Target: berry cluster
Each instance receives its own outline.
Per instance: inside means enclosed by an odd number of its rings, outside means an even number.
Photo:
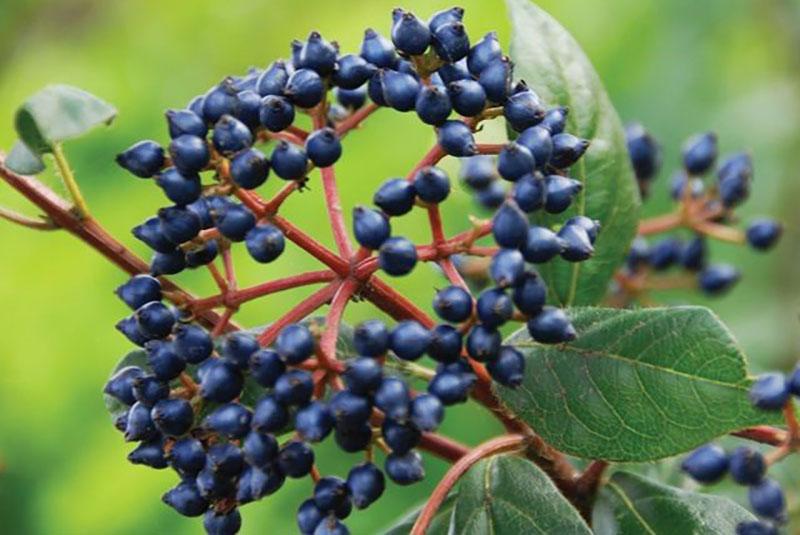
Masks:
[[[106,384],[105,393],[122,405],[115,422],[127,441],[141,442],[129,455],[130,462],[177,470],[182,481],[163,496],[164,502],[186,516],[203,516],[209,534],[236,533],[241,522],[237,507],[273,493],[289,478],[313,477],[313,496],[301,504],[296,517],[302,534],[348,533],[342,519],[377,500],[384,490],[384,476],[403,486],[424,478],[422,459],[416,448],[443,422],[445,406],[465,402],[477,383],[490,379],[513,388],[522,382],[525,360],[520,352],[503,344],[499,328],[509,321],[525,321],[532,338],[541,343],[562,343],[577,335],[563,310],[545,305],[547,289],[533,266],[558,257],[575,263],[591,258],[600,224],[577,215],[556,230],[529,224],[529,214],[539,210],[561,214],[582,189],[566,172],[586,151],[589,143],[565,132],[566,108],[545,109],[537,94],[522,81],[512,84],[512,64],[491,32],[472,46],[462,23],[463,9],[454,7],[434,14],[427,23],[399,8],[392,13],[391,40],[367,29],[359,54],[340,55],[338,47],[313,31],[305,42],[293,42],[291,58],[226,79],[183,109],[166,112],[171,141],[166,151],[155,141],[141,141],[116,157],[119,164],[140,178],[152,178],[172,204],[132,230],[135,236],[154,250],[149,275],[136,275],[116,292],[133,311],[117,328],[146,353],[146,364],[120,368]],[[342,154],[342,137],[379,106],[412,112],[437,131],[437,144],[406,178],[388,178],[373,195],[373,207],[356,206],[351,229],[360,249],[353,252],[342,226],[332,168]],[[407,314],[391,327],[372,319],[357,325],[352,338],[357,357],[337,360],[335,343],[344,304],[366,289],[377,269],[390,276],[408,275],[420,261],[436,261],[452,284],[437,292],[432,305],[442,324]],[[332,311],[320,329],[302,322],[314,308],[301,304],[259,334],[238,331],[229,321],[239,304],[297,283],[329,282],[333,285],[312,297],[315,306],[330,302]],[[230,251],[234,243],[243,241],[252,259],[267,264],[280,256],[289,240],[314,253],[333,269],[237,290]],[[280,205],[292,191],[302,191],[312,169],[320,169],[340,259],[276,214]],[[450,241],[443,236],[438,206],[450,195],[450,177],[435,164],[447,155],[464,158],[462,178],[495,215]],[[206,265],[223,293],[212,298],[176,300],[157,278]],[[311,445],[332,436],[342,451],[366,451],[366,461],[351,469],[346,479],[318,474]],[[391,218],[406,215],[416,207],[428,210],[434,237],[433,246],[419,246],[392,232]],[[474,299],[451,258],[462,254],[491,257],[489,271],[493,285]],[[438,363],[435,372],[426,372],[427,392],[415,392],[389,365],[420,359],[425,354]],[[502,116],[518,135],[515,141],[500,145],[476,143],[473,134],[481,121]],[[272,174],[287,182],[274,199],[265,201],[255,192]],[[225,313],[210,325],[197,323],[198,313],[225,306]],[[300,114],[310,115],[314,130],[308,133],[294,124]],[[387,452],[382,471],[373,461],[374,445]],[[491,235],[496,246],[476,246],[474,241]],[[225,275],[215,268],[216,256],[222,256]],[[272,148],[268,156],[258,144]]]
[[[707,177],[715,168],[718,155],[717,136],[711,132],[694,135],[685,142],[682,153],[682,169],[674,174],[670,189],[672,198],[679,205],[676,213],[644,223],[640,228],[640,235],[632,245],[623,271],[617,280],[622,290],[636,289],[649,274],[660,274],[674,267],[681,268],[695,278],[693,284],[707,295],[723,294],[738,282],[741,273],[734,266],[727,264],[710,264],[708,260],[708,238],[748,244],[759,252],[769,250],[776,244],[782,233],[782,226],[774,220],[763,218],[752,221],[744,233],[730,226],[737,221],[734,210],[749,198],[753,174],[753,165],[750,155],[742,152],[729,155],[716,167],[716,179],[712,184]],[[639,123],[627,125],[626,132],[628,149],[642,197],[647,198],[651,185],[661,166],[661,146]],[[687,240],[677,236],[668,236],[651,243],[643,235],[671,230],[681,225],[693,233]]]

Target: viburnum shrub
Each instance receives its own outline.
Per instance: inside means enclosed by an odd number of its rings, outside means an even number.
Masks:
[[[114,118],[114,108],[83,91],[64,86],[49,87],[23,103],[15,119],[20,141],[0,164],[1,177],[45,213],[40,221],[3,210],[1,216],[26,227],[67,230],[132,276],[115,291],[130,311],[116,326],[138,348],[120,361],[104,388],[107,406],[125,441],[138,443],[128,456],[131,463],[176,470],[178,482],[161,499],[182,515],[201,516],[208,534],[232,534],[241,528],[240,507],[278,492],[287,478],[310,478],[308,499],[297,505],[297,525],[301,534],[347,533],[346,517],[378,500],[387,485],[411,485],[425,478],[423,453],[453,463],[421,508],[390,530],[394,533],[774,533],[787,521],[784,495],[766,469],[796,449],[800,436],[791,395],[800,395],[800,372],[748,378],[741,349],[712,312],[695,306],[652,308],[651,290],[694,287],[711,296],[726,292],[740,279],[735,267],[709,263],[706,241],[723,240],[769,250],[781,236],[781,225],[765,218],[738,230],[735,210],[749,196],[754,166],[746,152],[718,158],[717,135],[705,132],[687,140],[671,189],[675,210],[654,219],[639,220],[639,204],[662,166],[660,146],[640,124],[623,128],[596,74],[576,43],[555,21],[526,0],[508,0],[514,37],[507,56],[494,33],[470,40],[458,6],[434,14],[427,22],[402,9],[393,10],[388,34],[367,29],[359,52],[346,54],[316,31],[291,45],[291,56],[225,79],[183,108],[166,111],[169,142],[141,140],[115,157],[120,166],[162,190],[167,204],[133,227],[133,235],[154,251],[148,265],[92,218],[63,153],[62,142]],[[436,142],[404,176],[362,181],[363,204],[343,214],[334,165],[346,156],[349,138],[393,109],[431,126]],[[700,483],[718,482],[728,471],[735,482],[748,486],[752,513],[726,498],[700,494],[650,480],[631,467],[608,470],[612,463],[650,462],[692,451],[680,468]],[[238,284],[231,250],[243,247],[255,263],[277,263],[288,246],[304,250],[323,268],[242,288]],[[492,413],[507,433],[471,447],[436,433],[449,406],[469,401]],[[265,327],[244,328],[234,321],[241,305],[290,288],[321,286]],[[322,189],[335,250],[280,214],[284,201]],[[423,262],[437,265],[444,280],[426,303],[413,303],[392,285],[393,278],[409,275]],[[448,236],[439,207],[462,185],[490,217],[453,216],[467,230]],[[315,462],[315,445],[326,440],[364,458],[345,473],[321,473]],[[397,217],[425,210],[432,239],[417,245],[394,230]],[[172,275],[206,268],[220,291],[200,298],[179,287]],[[351,327],[342,322],[346,306],[356,300],[370,303],[395,321],[371,319]],[[73,200],[69,203],[29,175],[42,171],[49,153]],[[705,443],[726,434],[757,443],[728,451]],[[484,123],[501,122],[507,140],[482,141]],[[439,162],[459,158],[461,185],[455,184]],[[281,185],[269,199],[258,192],[266,182]],[[297,125],[306,114],[310,130]]]

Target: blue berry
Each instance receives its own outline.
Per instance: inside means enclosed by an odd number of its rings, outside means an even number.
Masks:
[[[543,126],[534,126],[526,129],[522,132],[516,140],[517,143],[525,147],[530,151],[534,158],[536,168],[543,171],[549,163],[552,157],[554,148],[553,143],[552,133]]]
[[[545,227],[531,226],[527,232],[525,243],[521,246],[521,251],[525,260],[532,263],[545,263],[563,252],[566,247],[566,243],[555,233]]]
[[[165,116],[167,120],[170,137],[174,139],[183,135],[188,135],[195,136],[199,138],[205,138],[208,131],[208,127],[200,116],[193,111],[188,109],[176,110],[172,109],[166,111]]]
[[[295,116],[295,111],[294,107],[288,99],[284,97],[276,95],[270,95],[263,98],[259,114],[259,120],[262,125],[272,132],[279,132],[287,128],[294,122]]]
[[[262,263],[269,263],[275,260],[283,253],[285,246],[285,241],[283,233],[276,227],[267,223],[257,225],[248,231],[245,236],[245,244],[248,252],[253,259]]]
[[[315,529],[322,522],[326,515],[317,506],[313,498],[310,498],[302,503],[298,509],[296,519],[299,530],[303,535],[313,535]]]
[[[104,387],[104,393],[117,399],[125,405],[132,405],[137,401],[133,391],[134,382],[145,375],[144,371],[140,368],[135,366],[127,366],[117,371],[108,381]]]
[[[561,253],[562,258],[570,262],[580,262],[588,259],[594,254],[594,248],[588,233],[583,226],[566,224],[558,231],[558,236],[564,244],[564,248]]]
[[[718,295],[724,293],[737,283],[740,278],[740,272],[733,266],[726,264],[718,264],[709,266],[700,272],[698,276],[698,282],[701,290],[708,295]]]
[[[203,497],[210,500],[223,498],[231,496],[236,491],[235,482],[233,478],[228,477],[217,474],[211,466],[205,466],[196,476],[195,481],[199,491]]]
[[[137,309],[147,303],[153,301],[160,301],[162,296],[161,291],[161,283],[155,278],[144,274],[140,274],[134,276],[125,283],[117,288],[115,294],[132,309]]]
[[[208,165],[210,158],[210,154],[207,143],[205,139],[194,135],[185,134],[173,139],[169,146],[169,151],[173,165],[184,175],[192,175],[202,170]]]
[[[674,238],[664,238],[656,243],[650,248],[649,259],[649,264],[654,270],[659,271],[665,270],[677,263],[681,254],[681,242]]]
[[[310,373],[303,370],[290,370],[285,373],[276,381],[273,393],[276,399],[281,403],[285,405],[294,405],[299,406],[303,405],[309,401],[311,397],[313,388],[313,382]]]
[[[382,471],[369,461],[355,466],[349,471],[346,484],[354,506],[359,509],[366,508],[378,499],[383,494],[385,487],[385,479]]]
[[[789,399],[790,394],[789,385],[784,374],[776,372],[761,374],[750,388],[749,396],[752,403],[757,407],[764,410],[781,410]]]
[[[401,178],[387,180],[383,182],[373,196],[373,202],[387,214],[391,216],[398,216],[406,214],[413,208],[416,196],[416,192],[413,183]]]
[[[395,47],[401,52],[408,55],[419,55],[424,53],[428,47],[431,41],[431,33],[428,27],[412,13],[397,8],[393,13],[393,19],[394,23],[391,32],[391,37]]]
[[[352,427],[348,426],[337,426],[334,435],[334,439],[339,448],[348,453],[353,453],[365,450],[371,442],[373,437],[372,428],[368,423]]]
[[[564,133],[552,136],[553,148],[553,152],[550,160],[550,164],[557,169],[565,169],[571,166],[581,158],[588,148],[590,144],[588,140],[578,138],[570,134]]]
[[[293,145],[285,141],[280,141],[271,154],[271,164],[273,169],[278,176],[285,180],[299,180],[305,176],[308,165],[308,158],[304,150]]]
[[[362,86],[377,70],[376,66],[369,63],[363,57],[352,54],[342,56],[338,59],[336,71],[334,72],[333,81],[338,87],[350,90],[356,89]]]
[[[335,66],[338,52],[337,48],[322,37],[319,32],[313,31],[309,35],[300,52],[298,67],[311,69],[322,75],[332,74]]]
[[[354,110],[362,107],[365,103],[367,94],[365,85],[356,89],[349,90],[347,89],[337,88],[335,92],[337,101],[341,106],[350,110]]]
[[[410,410],[410,419],[415,427],[424,432],[428,432],[436,430],[441,423],[444,417],[444,409],[443,405],[439,399],[433,395],[429,394],[419,394],[411,401]]]
[[[223,236],[234,242],[239,242],[244,240],[250,230],[253,229],[256,223],[256,218],[249,208],[241,204],[232,204],[216,215],[215,222],[217,228]]]
[[[445,200],[450,192],[450,182],[446,172],[440,168],[432,166],[428,166],[419,170],[415,176],[413,183],[414,189],[419,199],[426,203],[437,204]]]
[[[175,317],[172,311],[167,306],[160,302],[153,301],[143,305],[135,311],[135,316],[140,330],[146,335],[150,337],[159,338],[166,337],[171,331],[175,323]]]
[[[717,137],[712,131],[706,133],[698,134],[688,139],[683,148],[682,154],[684,167],[690,175],[702,175],[709,171],[713,166],[716,160],[718,154]]]
[[[224,115],[231,114],[235,111],[236,101],[236,90],[231,79],[226,79],[207,92],[203,100],[202,111],[202,118],[208,123],[215,123]]]
[[[313,335],[306,325],[298,324],[290,324],[283,328],[280,332],[275,342],[275,349],[285,362],[290,365],[296,365],[301,363],[307,359],[313,354],[315,346],[315,340]]]
[[[539,126],[548,130],[553,135],[559,134],[563,132],[566,126],[567,118],[569,111],[568,107],[556,107],[548,110],[542,122]]]
[[[201,442],[194,438],[188,437],[176,441],[173,445],[169,452],[168,457],[171,466],[183,476],[194,476],[202,470],[206,462],[206,453]]]
[[[771,219],[764,218],[755,220],[747,227],[746,234],[746,238],[749,245],[754,248],[762,251],[771,249],[777,242],[780,239],[783,229],[781,224]]]
[[[164,441],[162,437],[156,437],[156,438],[144,441],[128,454],[127,459],[133,464],[141,464],[156,469],[162,469],[167,467],[168,465],[164,452]]]
[[[447,93],[442,87],[432,85],[428,86],[423,86],[418,92],[415,103],[415,110],[419,118],[425,123],[430,125],[439,126],[445,122],[453,109],[450,98]]]
[[[268,395],[261,398],[255,405],[251,425],[254,430],[264,433],[272,433],[280,431],[285,427],[289,419],[288,410],[272,395]]]
[[[504,146],[498,157],[497,168],[500,176],[509,181],[517,181],[522,177],[531,173],[534,169],[535,163],[534,158],[530,151],[523,145],[514,142],[510,142]]]
[[[502,288],[492,288],[482,292],[478,298],[476,307],[478,318],[482,325],[488,328],[496,328],[507,322],[513,314],[513,304],[511,299]],[[468,337],[468,348],[470,342]]]
[[[314,401],[299,409],[295,417],[295,430],[303,440],[311,442],[319,442],[328,436],[333,429],[334,423],[334,418],[332,412],[324,403],[318,401]]]
[[[408,452],[418,445],[421,439],[421,430],[410,422],[400,422],[390,419],[385,419],[382,425],[381,433],[386,443],[393,452],[402,455]]]
[[[487,99],[485,90],[477,81],[468,78],[451,81],[447,84],[447,92],[453,109],[459,114],[466,117],[473,117],[479,115],[485,107]]]
[[[243,437],[249,432],[252,415],[248,409],[238,403],[227,403],[218,407],[207,416],[204,423],[205,426],[230,439],[238,439]]]
[[[356,206],[353,211],[353,230],[356,241],[363,247],[373,250],[378,249],[391,236],[391,227],[388,219],[384,214],[379,211],[367,208],[363,206]]]
[[[719,197],[723,204],[727,208],[732,208],[737,206],[744,202],[749,197],[750,191],[750,185],[749,181],[744,180],[738,176],[733,175],[720,180],[718,184]]]
[[[215,125],[212,135],[212,140],[216,149],[223,154],[232,154],[250,147],[253,141],[252,134],[246,125],[231,115],[223,115]]]
[[[184,254],[181,250],[176,250],[168,253],[164,253],[158,252],[153,255],[150,265],[150,275],[157,276],[175,274],[180,273],[186,266],[186,259]]]
[[[240,504],[248,503],[257,500],[278,490],[285,483],[285,476],[278,470],[271,466],[263,469],[250,466],[246,466],[238,480],[236,498]]]
[[[194,213],[179,207],[169,207],[158,210],[158,218],[160,222],[162,233],[166,239],[176,244],[185,242],[190,240],[197,236],[201,229],[201,221]]]
[[[221,353],[224,358],[232,362],[241,369],[246,369],[249,365],[251,356],[260,348],[258,341],[252,334],[243,332],[235,332],[226,336],[221,349]]]
[[[501,335],[495,328],[480,324],[472,328],[466,338],[466,350],[470,357],[480,362],[490,361],[496,357],[499,351],[501,344]]]
[[[436,396],[446,406],[464,402],[466,401],[471,383],[460,374],[447,372],[443,372],[436,374],[429,384],[428,388],[428,392]]]
[[[208,332],[200,326],[191,324],[179,324],[174,331],[174,336],[173,347],[175,351],[183,360],[189,364],[198,364],[210,357],[213,350],[213,342]]]
[[[421,85],[417,78],[409,74],[392,70],[381,70],[378,74],[383,91],[383,96],[387,105],[399,111],[404,112],[414,110]]]
[[[349,535],[350,533],[346,526],[337,518],[333,516],[328,516],[321,521],[314,531],[312,535]]]
[[[508,98],[511,88],[511,84],[513,65],[509,58],[505,56],[501,56],[492,60],[481,70],[478,78],[486,93],[488,100],[497,104],[504,104]]]
[[[219,251],[219,247],[216,240],[212,240],[201,244],[190,244],[189,248],[185,251],[185,265],[189,268],[195,268],[212,262],[217,256]]]
[[[736,482],[745,485],[753,485],[759,483],[766,473],[767,467],[764,457],[758,452],[747,447],[739,447],[730,455],[730,471],[731,475]]]
[[[399,421],[403,421],[407,418],[409,413],[410,395],[407,385],[400,379],[392,377],[387,377],[382,380],[380,385],[374,395],[374,400],[376,407],[383,411],[387,418]]]
[[[449,286],[437,292],[433,302],[433,307],[436,313],[444,320],[453,323],[460,323],[469,319],[472,313],[472,297],[468,291],[458,286]]]
[[[515,306],[524,314],[531,316],[538,314],[542,309],[546,301],[547,293],[547,289],[541,279],[536,273],[531,271],[524,274],[521,281],[513,287],[512,299]]]
[[[438,56],[445,61],[452,63],[459,61],[467,57],[470,50],[470,45],[469,38],[463,24],[458,19],[447,23],[438,25],[435,29],[431,27],[432,35],[432,46]]]
[[[463,336],[457,329],[450,325],[446,324],[439,324],[430,331],[431,335],[431,339],[427,351],[431,358],[440,362],[451,362],[456,360],[460,356],[463,344]]]
[[[728,456],[723,449],[716,445],[712,444],[707,444],[695,450],[681,462],[681,469],[697,481],[703,483],[707,484],[715,482],[722,478],[727,472],[729,465],[729,460]]]
[[[768,523],[759,521],[743,521],[736,525],[736,535],[779,535],[778,528]]]
[[[322,101],[325,91],[324,84],[318,73],[310,69],[301,68],[294,71],[290,76],[283,93],[296,105],[302,108],[312,108]]]
[[[359,395],[347,390],[342,390],[333,395],[330,400],[329,405],[330,411],[336,420],[337,426],[351,427],[355,427],[366,423],[370,416],[372,408],[370,402],[366,397]]]
[[[505,117],[511,127],[518,132],[521,132],[540,123],[544,118],[545,114],[545,110],[539,97],[535,92],[527,87],[524,82],[520,83],[513,93],[504,104],[503,111]]]
[[[183,480],[175,487],[166,492],[162,497],[162,501],[184,516],[193,517],[202,515],[209,508],[209,503],[200,493],[195,483],[190,480]]]
[[[470,49],[467,58],[467,65],[470,73],[477,76],[493,61],[498,60],[502,57],[502,49],[499,43],[496,32],[489,32]]]
[[[265,69],[258,78],[256,82],[256,90],[261,96],[276,95],[281,95],[289,79],[289,73],[286,65],[283,60],[276,60]]]
[[[300,478],[308,475],[314,462],[314,452],[305,442],[293,440],[282,447],[278,455],[277,463],[282,472],[289,477],[296,478]]]
[[[241,517],[237,508],[225,513],[218,513],[212,508],[205,513],[203,521],[203,525],[207,535],[235,535],[239,530],[241,526]]]
[[[254,189],[262,185],[267,179],[269,171],[269,161],[262,152],[251,148],[238,153],[231,159],[230,166],[231,179],[239,186],[245,189]]]
[[[633,123],[626,125],[625,130],[628,153],[638,181],[649,181],[653,179],[660,169],[662,157],[661,152],[661,147],[652,135],[639,123]]]
[[[370,99],[378,106],[386,106],[388,105],[384,97],[382,81],[384,80],[379,71],[370,78],[367,84],[367,92]]]
[[[443,123],[438,131],[438,143],[447,154],[459,157],[472,156],[477,153],[477,149],[471,129],[464,122],[457,120],[448,120]]]
[[[431,336],[429,331],[419,323],[413,320],[406,320],[398,323],[391,331],[389,335],[389,347],[398,357],[404,360],[417,360],[426,352],[431,340]]]
[[[531,174],[520,177],[514,185],[513,192],[513,198],[521,210],[527,213],[531,213],[540,209],[544,206],[545,200],[545,185],[544,180]]]
[[[198,375],[200,379],[200,394],[204,399],[221,403],[228,402],[238,397],[241,392],[243,385],[243,378],[241,372],[235,364],[229,361],[222,359],[208,359],[202,366],[201,370]]]
[[[696,236],[686,244],[680,251],[680,264],[686,269],[690,271],[698,271],[705,267],[707,255],[706,239],[702,236]]]
[[[175,251],[177,244],[166,237],[160,218],[156,217],[151,217],[141,224],[133,228],[132,233],[136,238],[145,243],[149,247],[157,252],[167,254]]]
[[[500,175],[498,175],[493,157],[488,155],[479,155],[461,159],[460,179],[464,182],[471,188],[477,190],[482,190],[489,186]]]
[[[417,261],[417,253],[415,245],[409,239],[402,237],[391,237],[382,244],[379,251],[378,260],[380,268],[389,275],[396,276],[400,276],[405,275],[411,272],[415,266]]]
[[[157,401],[168,398],[170,392],[169,385],[160,379],[154,376],[144,375],[146,376],[136,377],[133,381],[133,394],[136,400],[147,406],[153,406]]]
[[[154,141],[145,140],[134,145],[116,156],[116,163],[136,176],[142,178],[149,178],[156,174],[163,166],[165,162],[165,157],[163,148]]]
[[[415,451],[411,451],[402,455],[393,453],[387,456],[384,467],[387,475],[393,481],[399,485],[409,485],[420,481],[424,479],[425,473],[421,456]]]
[[[141,402],[136,402],[131,407],[128,413],[124,435],[126,441],[148,440],[156,436],[157,430],[151,416],[151,408]]]
[[[365,32],[360,51],[361,57],[371,64],[379,68],[388,68],[394,66],[397,59],[394,47],[391,41],[373,30],[368,28]]]
[[[493,379],[502,385],[514,388],[518,387],[522,382],[525,365],[525,361],[523,355],[511,346],[502,346],[496,358],[488,363],[487,370]]]
[[[788,380],[788,386],[792,394],[796,396],[800,396],[800,365],[798,365],[789,376]]]
[[[343,506],[346,501],[349,500],[349,493],[347,485],[343,479],[333,476],[327,476],[320,479],[315,485],[313,498],[316,505],[322,512],[332,512]]]
[[[320,167],[327,167],[332,165],[340,158],[342,151],[342,147],[339,138],[334,129],[327,127],[315,131],[310,134],[306,140],[305,145],[306,154],[315,166]]]
[[[529,333],[534,340],[541,343],[554,344],[571,341],[575,339],[577,334],[569,319],[562,309],[546,306],[545,305],[539,313],[529,319],[527,325]]]
[[[764,479],[759,483],[750,487],[748,494],[749,501],[754,511],[760,516],[782,521],[785,516],[785,499],[784,494],[779,484],[775,481],[771,479]]]
[[[148,364],[152,370],[154,376],[163,381],[169,381],[177,377],[185,368],[186,364],[176,352],[172,342],[166,342],[159,340],[151,340],[144,345],[147,352],[147,360]]]
[[[354,337],[353,341],[355,348],[359,355],[374,357],[384,354],[389,349],[389,332],[384,323],[379,320],[374,319],[372,320],[367,320],[357,325],[354,331]]]
[[[136,345],[140,346],[144,346],[147,341],[153,339],[142,332],[139,328],[137,320],[133,314],[119,321],[114,327],[119,331],[130,341]]]
[[[253,466],[263,468],[270,466],[277,456],[279,450],[277,441],[273,435],[260,433],[255,431],[247,433],[242,442],[242,450],[246,461]]]
[[[492,220],[492,233],[497,244],[502,247],[514,249],[523,245],[527,237],[528,231],[528,220],[526,216],[513,201],[506,201],[497,211]]]
[[[506,198],[506,189],[504,185],[501,181],[495,181],[486,188],[477,192],[475,196],[475,199],[479,205],[488,210],[496,210],[502,205]]]
[[[190,403],[184,399],[176,398],[174,399],[163,399],[157,402],[153,407],[151,413],[151,417],[158,430],[164,434],[170,436],[181,436],[189,431],[194,421],[194,413]]]
[[[209,468],[219,476],[238,476],[244,467],[244,458],[240,449],[235,445],[231,443],[219,443],[210,447],[207,452],[207,461],[206,468]]]
[[[575,196],[582,190],[583,186],[581,182],[570,178],[557,175],[547,175],[545,179],[546,194],[544,207],[547,212],[553,214],[558,214],[564,212],[571,204]]]
[[[382,368],[379,362],[372,358],[366,357],[361,357],[348,362],[345,370],[343,374],[343,379],[348,389],[357,394],[364,395],[368,394],[376,390],[380,385],[383,377]]]

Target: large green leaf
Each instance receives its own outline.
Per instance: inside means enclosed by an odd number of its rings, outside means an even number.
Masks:
[[[557,489],[547,475],[529,461],[513,456],[503,455],[488,458],[475,465],[462,478],[450,528],[451,532],[463,535],[506,534],[562,533],[573,535],[592,533],[579,514]]]
[[[569,210],[557,216],[537,215],[537,223],[545,225],[556,225],[577,214],[583,214],[601,222],[601,231],[595,245],[596,252],[592,259],[581,263],[571,263],[558,259],[542,266],[541,273],[548,283],[551,301],[563,305],[593,305],[604,296],[615,269],[620,265],[636,232],[640,203],[620,120],[598,76],[587,57],[572,36],[548,14],[527,0],[507,0],[512,27],[511,56],[515,64],[515,77],[525,80],[548,105],[563,105],[569,107],[567,131],[592,142],[584,157],[569,171],[573,177],[583,182],[584,188]]]
[[[457,492],[451,492],[442,503],[433,519],[432,519],[426,532],[426,535],[448,535],[452,516],[457,496]],[[424,505],[424,503],[408,513],[394,525],[382,533],[382,535],[407,535],[411,530]]]
[[[727,498],[686,491],[661,484],[638,475],[618,471],[602,489],[594,509],[592,523],[595,535],[670,535],[679,533],[683,535],[704,535],[732,534],[739,522],[756,519],[750,512]]]
[[[16,173],[24,175],[34,175],[42,172],[45,168],[44,163],[39,155],[30,150],[26,144],[21,141],[17,141],[13,146],[9,154],[3,163],[7,167]]]
[[[534,343],[524,328],[511,336],[507,342],[521,350],[527,359],[523,384],[517,389],[497,387],[500,398],[547,441],[558,449],[580,457],[618,461],[645,461],[658,459],[687,451],[713,438],[741,428],[775,421],[775,415],[754,409],[748,399],[748,380],[743,354],[729,331],[710,310],[700,307],[675,307],[660,309],[624,310],[591,308],[573,309],[569,312],[579,337],[568,344],[549,346]]]
[[[114,107],[85,91],[68,85],[54,85],[45,88],[32,96],[17,110],[15,118],[15,127],[20,138],[32,151],[38,154],[50,152],[54,144],[80,136],[98,125],[111,123],[117,112]]]

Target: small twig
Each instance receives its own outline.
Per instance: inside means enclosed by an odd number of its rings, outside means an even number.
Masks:
[[[59,226],[44,216],[42,216],[38,219],[31,218],[13,211],[4,207],[0,207],[0,219],[4,219],[10,222],[29,228],[37,230],[42,230],[46,231],[59,229]]]
[[[88,207],[67,160],[60,143],[53,144],[53,154],[57,169],[64,183],[72,198],[79,215],[83,218],[89,218],[90,215]]]

